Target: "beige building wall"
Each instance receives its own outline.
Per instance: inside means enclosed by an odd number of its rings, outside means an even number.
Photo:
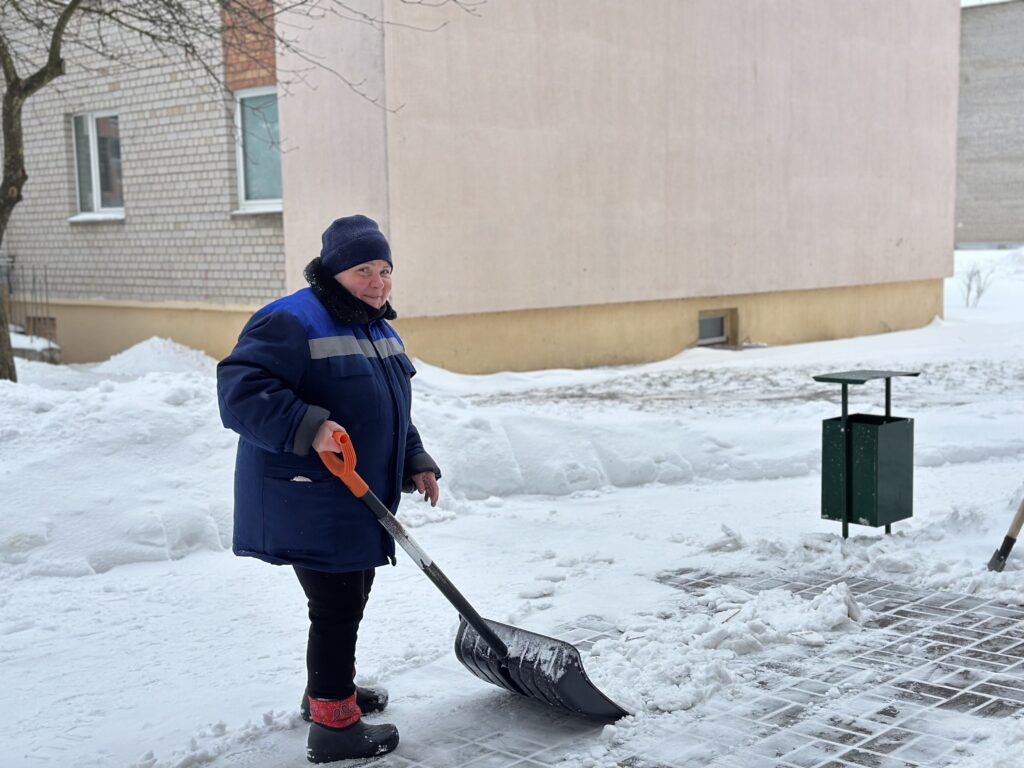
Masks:
[[[428,34],[400,26],[388,28],[386,50],[388,104],[402,109],[387,116],[391,237],[400,262],[397,291],[407,315],[426,316],[901,282],[947,276],[952,268],[959,4],[954,0],[867,0],[766,2],[654,0],[641,5],[612,0],[525,0],[487,4],[478,17],[450,8],[445,29]],[[386,4],[391,20],[427,24],[429,11],[396,1]]]
[[[279,113],[282,147],[282,186],[284,202],[285,270],[289,292],[307,285],[302,275],[303,267],[320,252],[322,231],[336,218],[360,212],[373,218],[387,231],[388,213],[387,117],[383,51],[385,30],[378,24],[362,23],[348,14],[326,13],[312,25],[302,8],[293,20],[283,13],[278,24],[298,36],[295,51],[278,51]],[[345,5],[371,19],[381,17],[380,0],[355,0]]]
[[[383,221],[396,257],[395,303],[411,350],[429,361],[468,371],[628,362],[673,354],[696,340],[696,307],[728,305],[739,313],[732,339],[778,343],[921,326],[942,311],[942,278],[952,273],[959,17],[958,0],[876,0],[771,2],[653,0],[640,6],[611,0],[497,0],[469,14],[460,8],[382,0],[386,28],[368,27],[353,46],[351,28],[329,20],[315,32],[328,65],[351,73],[353,51],[380,55],[382,85],[369,78],[371,97],[384,99],[387,110],[353,96],[338,79],[317,81],[317,93],[282,101],[282,123],[305,138],[285,158],[285,222],[289,285],[300,286],[298,269],[319,249],[319,233],[334,216],[362,211]],[[330,195],[302,180],[334,173]],[[335,125],[333,147],[320,146],[321,124]],[[542,333],[567,324],[576,334]],[[383,132],[386,152],[371,147]]]
[[[83,363],[104,360],[152,337],[171,338],[176,342],[197,350],[201,350],[217,359],[225,357],[233,347],[239,333],[256,307],[249,305],[218,305],[190,302],[153,302],[58,299],[50,302],[48,310],[56,320],[62,363]]]
[[[598,305],[399,320],[395,323],[408,349],[420,358],[447,369],[468,373],[627,364],[664,359],[697,342],[698,318],[702,312],[726,311],[731,326],[730,335],[743,344],[789,344],[887,332],[924,325],[941,314],[943,302],[942,280],[801,291],[794,291]]]
[[[785,344],[877,333],[923,325],[942,312],[943,297],[941,280],[817,290],[753,294],[404,319],[394,322],[412,355],[451,370],[472,373],[543,368],[629,364],[666,358],[697,342],[697,321],[702,311],[725,311],[730,317],[732,338],[744,344]],[[63,361],[75,363],[105,359],[152,336],[167,336],[169,327],[175,340],[219,359],[227,355],[254,307],[229,305],[219,306],[173,302],[153,303],[58,300],[48,307],[62,331]]]

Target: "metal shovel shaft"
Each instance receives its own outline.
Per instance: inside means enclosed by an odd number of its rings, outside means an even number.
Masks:
[[[482,639],[500,660],[507,659],[509,652],[506,645],[451,582],[442,571],[418,545],[402,525],[372,491],[368,491],[361,499],[374,514],[382,526],[392,535],[402,548],[406,552],[456,609],[462,618],[479,633]]]
[[[356,454],[349,435],[343,431],[337,431],[331,434],[342,453],[343,461],[333,452],[319,452],[320,458],[331,472],[341,479],[354,495],[362,500],[385,528],[470,625],[475,629],[500,660],[508,657],[508,648],[492,629],[431,559],[416,543],[402,525],[356,472]]]

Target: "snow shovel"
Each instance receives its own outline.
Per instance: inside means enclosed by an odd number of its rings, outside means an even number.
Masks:
[[[1004,570],[1007,559],[1017,539],[1024,522],[1024,500],[1022,500],[1013,520],[1000,548],[996,550],[988,564],[988,570],[992,571],[1001,572]]]
[[[405,529],[356,472],[356,453],[350,437],[345,431],[335,431],[332,436],[339,447],[343,458],[332,452],[319,452],[322,461],[373,513],[381,524],[394,538],[460,614],[461,621],[455,644],[455,656],[472,674],[485,681],[575,715],[609,724],[629,713],[601,693],[586,676],[578,650],[569,643],[482,618],[424,551],[414,542]]]

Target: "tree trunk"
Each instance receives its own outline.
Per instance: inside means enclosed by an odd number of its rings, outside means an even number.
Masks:
[[[71,0],[62,9],[52,31],[46,63],[24,80],[18,76],[15,59],[4,35],[0,32],[0,69],[2,69],[5,85],[1,115],[3,140],[3,175],[0,184],[0,245],[3,240],[13,209],[22,199],[22,190],[28,177],[25,166],[22,109],[26,100],[54,79],[64,74],[64,64],[61,54],[63,39],[69,23],[78,10],[82,0]],[[12,348],[10,342],[10,328],[6,310],[0,301],[0,380],[17,381]]]
[[[17,376],[10,336],[10,327],[5,298],[13,303],[13,297],[10,284],[0,282],[0,381],[5,380],[16,382]],[[2,244],[10,216],[17,201],[21,199],[20,191],[21,185],[16,185],[17,191],[14,198],[7,198],[8,186],[5,182],[3,186],[4,194],[0,195],[0,244]],[[8,111],[5,97],[3,115],[4,133],[7,134]],[[19,114],[17,131],[20,141],[20,116]],[[4,182],[8,181],[6,171],[4,177]],[[8,165],[5,161],[5,170]],[[24,170],[22,162],[22,175]]]
[[[0,380],[17,381],[17,377],[12,348],[10,342],[9,323],[2,295],[0,297]],[[0,292],[7,290],[8,286],[0,286]]]
[[[4,160],[2,186],[0,190],[0,245],[3,240],[9,220],[15,206],[22,198],[21,191],[27,177],[24,162],[24,150],[22,126],[22,114],[23,98],[18,84],[9,84],[3,96],[2,123],[4,142]],[[10,339],[10,327],[6,308],[0,296],[0,380],[18,381]],[[10,285],[4,286],[11,301]]]

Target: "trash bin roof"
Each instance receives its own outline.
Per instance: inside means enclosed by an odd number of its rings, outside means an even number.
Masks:
[[[812,376],[815,381],[829,383],[852,384],[863,384],[870,380],[903,376],[917,377],[920,372],[891,371],[883,370],[854,370]]]

